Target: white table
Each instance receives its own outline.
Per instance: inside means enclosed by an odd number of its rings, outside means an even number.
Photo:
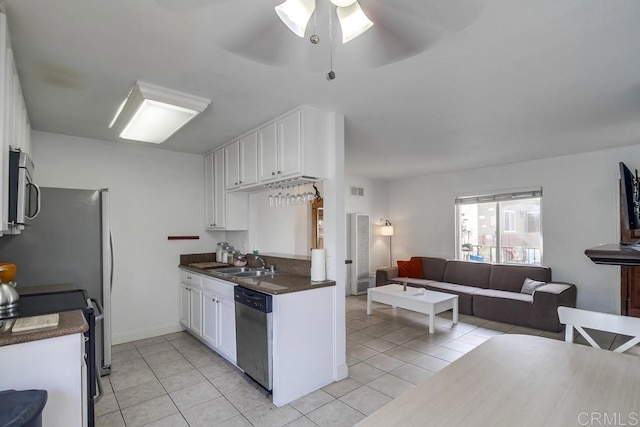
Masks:
[[[520,427],[559,426],[572,426],[637,425],[640,418],[640,357],[540,337],[520,335],[502,335],[490,339],[360,422],[357,427],[378,426],[420,426],[457,427],[516,426]]]
[[[453,324],[458,324],[458,296],[451,294],[427,290],[423,288],[406,287],[406,291],[403,290],[404,286],[395,284],[381,286],[368,289],[367,298],[367,315],[371,315],[371,302],[379,302],[429,315],[429,333],[434,333],[435,325],[435,315],[448,310],[453,310]]]

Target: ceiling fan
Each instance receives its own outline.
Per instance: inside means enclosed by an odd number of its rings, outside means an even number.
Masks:
[[[331,3],[336,6],[336,12],[341,26],[343,43],[347,43],[360,35],[373,26],[373,22],[366,16],[357,0],[330,0]],[[289,29],[301,38],[305,35],[307,25],[316,8],[316,0],[287,0],[275,7],[276,13]],[[315,34],[311,36],[311,42],[315,44],[319,43],[319,37]]]
[[[211,6],[215,11],[208,27],[215,32],[213,41],[224,50],[256,62],[271,66],[313,72],[326,70],[331,57],[341,72],[351,74],[394,63],[417,55],[427,50],[445,36],[462,31],[475,22],[483,9],[484,0],[458,0],[454,1],[428,0],[278,0],[271,1],[239,0],[218,0]],[[350,17],[358,20],[357,30],[351,31],[347,21]],[[229,25],[229,15],[234,17],[233,29]],[[343,40],[332,46],[330,40]],[[312,43],[308,42],[305,36],[311,36]],[[292,36],[292,30],[298,37]]]

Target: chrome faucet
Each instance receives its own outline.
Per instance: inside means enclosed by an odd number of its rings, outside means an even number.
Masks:
[[[261,263],[261,267],[262,269],[266,269],[266,265],[265,261],[260,257],[261,256],[255,255],[255,260],[258,261],[258,259]]]

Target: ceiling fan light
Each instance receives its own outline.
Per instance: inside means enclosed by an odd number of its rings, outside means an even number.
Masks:
[[[347,7],[351,5],[357,1],[358,0],[330,0],[332,4],[333,4],[338,7]]]
[[[349,42],[363,33],[373,26],[373,22],[365,15],[358,2],[357,1],[347,7],[337,7],[337,13],[341,26],[343,37],[343,44]]]
[[[275,7],[275,11],[284,24],[293,32],[300,37],[304,37],[308,22],[315,9],[316,4],[315,0],[287,0]]]

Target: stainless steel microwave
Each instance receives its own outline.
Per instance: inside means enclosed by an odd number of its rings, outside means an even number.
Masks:
[[[24,228],[26,221],[35,218],[38,214],[40,210],[40,188],[32,181],[34,165],[28,154],[21,151],[9,151],[9,206],[8,219],[9,227],[17,231]]]

